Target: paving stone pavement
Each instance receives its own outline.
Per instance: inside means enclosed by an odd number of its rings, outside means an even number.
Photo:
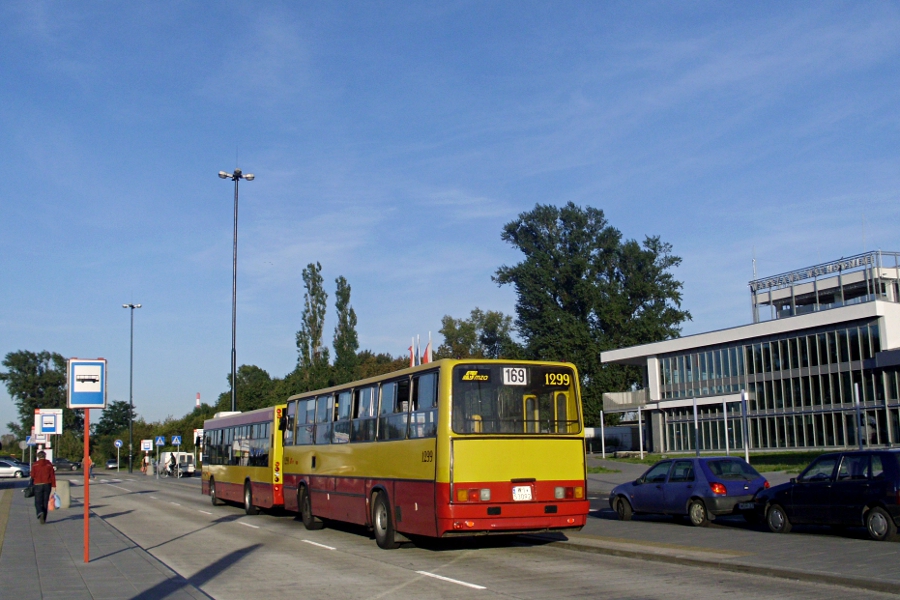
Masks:
[[[46,524],[40,524],[35,516],[33,500],[24,498],[21,492],[22,482],[0,490],[0,595],[18,600],[149,600],[154,599],[191,600],[211,598],[96,516],[90,517],[90,563],[84,563],[84,506],[79,502],[68,509],[51,511]]]

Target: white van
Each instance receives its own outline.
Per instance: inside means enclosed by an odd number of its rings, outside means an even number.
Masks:
[[[166,451],[160,453],[160,457],[158,465],[159,474],[162,474],[163,470],[167,469],[172,456],[174,455],[177,463],[180,476],[185,476],[190,477],[194,475],[195,471],[194,457],[192,453],[186,452],[172,452]]]

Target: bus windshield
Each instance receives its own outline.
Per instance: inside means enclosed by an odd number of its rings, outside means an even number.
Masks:
[[[563,366],[504,364],[463,364],[455,367],[453,372],[452,415],[453,432],[460,434],[573,434],[581,431],[576,402],[576,383],[573,369]]]

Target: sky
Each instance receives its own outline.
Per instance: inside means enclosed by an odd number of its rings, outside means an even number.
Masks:
[[[775,274],[870,250],[900,250],[900,4],[893,2],[467,2],[41,2],[6,2],[0,28],[0,158],[5,172],[0,199],[0,353],[47,350],[71,357],[108,359],[109,400],[129,400],[130,303],[142,303],[134,312],[134,404],[148,421],[181,416],[192,410],[197,392],[209,404],[229,388],[234,184],[216,175],[239,167],[257,179],[240,183],[236,359],[282,377],[296,366],[305,265],[320,262],[329,297],[326,343],[335,327],[334,279],[344,275],[351,286],[361,348],[402,356],[414,335],[436,338],[442,316],[467,317],[474,307],[515,314],[515,290],[491,282],[498,267],[517,263],[523,256],[499,238],[504,225],[540,204],[598,207],[627,240],[659,235],[683,261],[673,274],[683,282],[684,335],[750,323],[749,279]],[[18,415],[5,389],[0,389],[0,432]]]

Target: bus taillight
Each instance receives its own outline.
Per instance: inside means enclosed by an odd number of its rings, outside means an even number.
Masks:
[[[564,487],[560,486],[555,488],[554,494],[555,499],[581,499],[584,495],[583,486],[571,487]]]

